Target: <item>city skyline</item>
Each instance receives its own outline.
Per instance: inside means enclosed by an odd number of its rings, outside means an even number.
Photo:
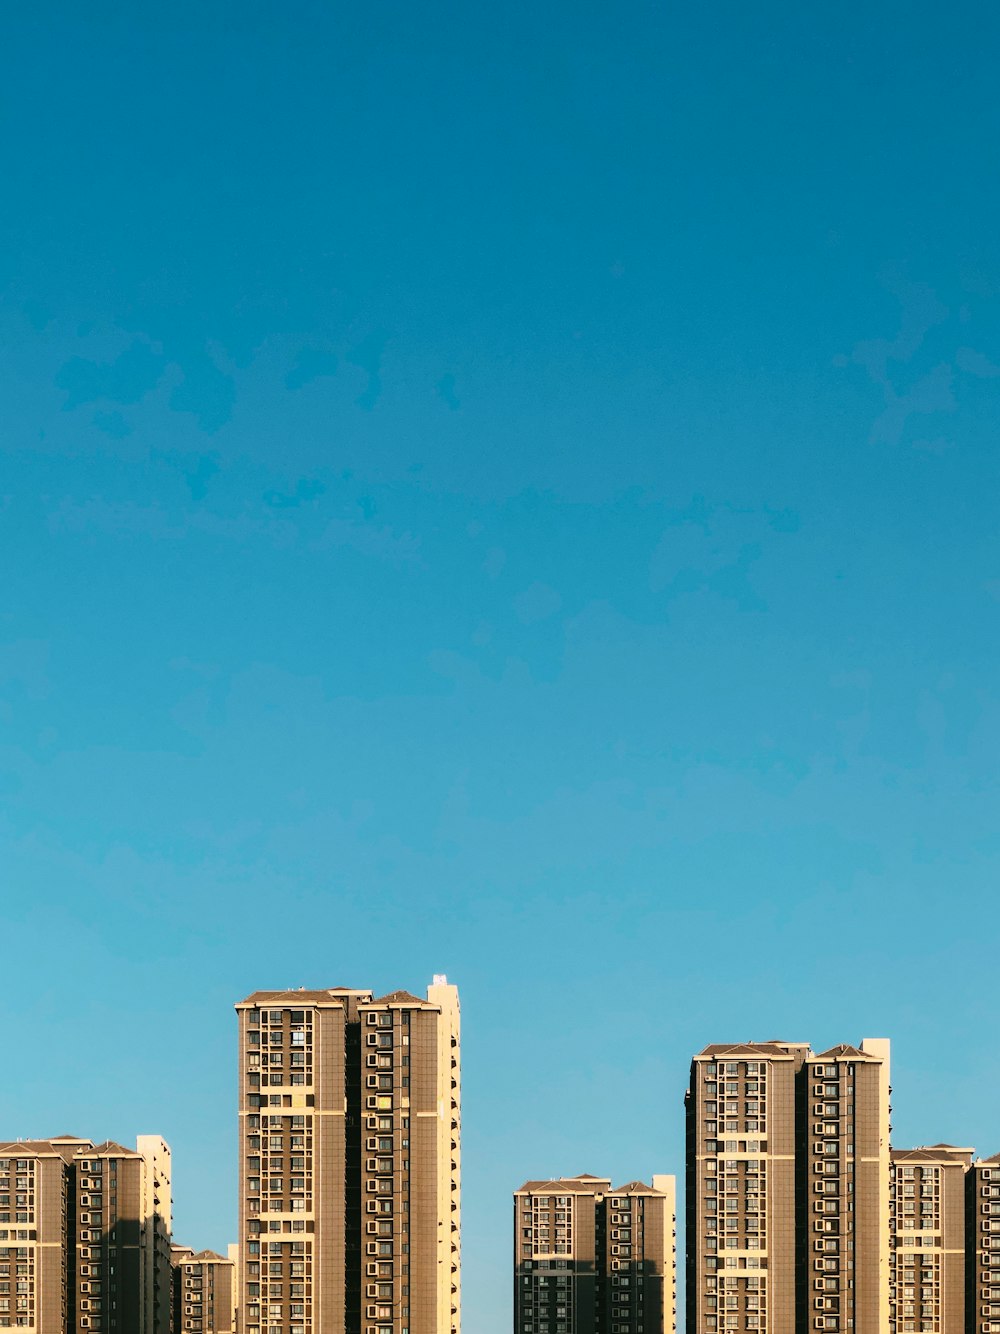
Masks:
[[[793,1334],[801,1305],[823,1307],[816,1329],[855,1328],[889,1334],[946,1334],[967,1310],[976,1330],[979,1310],[1000,1324],[1000,1237],[1000,1216],[1000,1154],[944,1142],[905,1144],[890,1135],[890,1042],[870,1038],[815,1053],[806,1042],[711,1043],[691,1058],[684,1157],[673,1172],[621,1184],[588,1173],[531,1180],[514,1192],[514,1284],[535,1283],[526,1313],[515,1320],[516,1334],[534,1334],[534,1319],[549,1334],[537,1282],[553,1283],[552,1299],[566,1302],[561,1275],[535,1279],[529,1270],[571,1270],[567,1334],[587,1334],[596,1318],[630,1331],[629,1316],[650,1319],[692,1334],[715,1334],[724,1283],[738,1288],[727,1329]],[[235,1264],[215,1308],[224,1311],[238,1292],[247,1334],[271,1317],[307,1334],[315,1320],[380,1331],[458,1334],[461,1318],[461,1078],[457,988],[436,974],[425,1000],[401,988],[382,996],[346,987],[257,991],[238,1004],[240,1238],[224,1255],[172,1238],[172,1151],[160,1134],[138,1135],[137,1152],[77,1137],[23,1138],[0,1144],[0,1224],[41,1224],[52,1247],[54,1188],[21,1178],[15,1220],[12,1175],[36,1162],[71,1174],[70,1284],[83,1277],[84,1309],[101,1286],[86,1229],[88,1205],[104,1206],[100,1229],[116,1245],[116,1186],[102,1196],[102,1158],[134,1165],[124,1194],[158,1242],[144,1243],[145,1269],[125,1279],[126,1291],[156,1293],[155,1308],[163,1310],[171,1287],[162,1267],[174,1260],[174,1300]],[[436,1270],[421,1248],[387,1279],[385,1306],[372,1245],[395,1248],[419,1219],[418,1232],[452,1254],[429,1287],[409,1277]],[[632,1236],[654,1274],[622,1297],[614,1270],[633,1267]],[[48,1333],[59,1283],[39,1270],[38,1281]],[[0,1227],[0,1262],[20,1253],[3,1246],[37,1234]],[[279,1273],[272,1306],[258,1276],[287,1268],[300,1282]],[[422,1115],[437,1125],[438,1148],[421,1140]],[[678,1278],[687,1270],[686,1316],[676,1309]],[[383,1119],[391,1156],[379,1159]],[[596,1219],[598,1288],[592,1287]],[[86,1309],[82,1324],[103,1327]]]
[[[77,1134],[125,1145],[148,1131],[171,1144],[175,1236],[223,1256],[237,1234],[236,1001],[259,989],[362,985],[378,997],[444,973],[461,988],[463,1029],[463,1322],[465,1334],[510,1334],[510,1194],[522,1182],[601,1172],[616,1185],[683,1171],[689,1059],[708,1042],[807,1041],[820,1053],[873,1032],[893,1041],[894,1143],[1000,1151],[998,1016],[980,949],[1000,885],[1000,449],[1000,284],[995,50],[1000,12],[969,3],[751,7],[740,0],[486,5],[321,2],[37,3],[12,9],[1,46],[5,207],[0,224],[0,969],[9,1078],[0,1081],[2,1134]]]

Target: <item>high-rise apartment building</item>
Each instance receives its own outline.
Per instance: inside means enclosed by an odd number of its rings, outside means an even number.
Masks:
[[[575,1178],[527,1182],[514,1194],[514,1334],[673,1334],[675,1327],[675,1262],[676,1190],[673,1176],[653,1176],[652,1187],[637,1181],[612,1189],[611,1179],[582,1175]]]
[[[76,1255],[72,1227],[75,1211],[74,1174],[70,1164],[78,1148],[91,1143],[71,1137],[60,1137],[50,1140],[0,1142],[0,1329],[26,1327],[42,1334],[60,1334],[74,1327]]]
[[[972,1163],[966,1175],[966,1329],[969,1334],[1000,1334],[1000,1153]]]
[[[172,1312],[172,1334],[234,1334],[236,1305],[234,1261],[210,1250],[195,1253],[191,1248],[174,1245],[172,1249],[173,1283]]]
[[[372,992],[347,988],[258,992],[239,1003],[239,1113],[240,1317],[242,1334],[460,1334],[460,1051],[458,993],[443,977],[435,977],[425,1000],[401,990],[376,998]]]
[[[798,1122],[806,1128],[797,1163],[808,1212],[802,1220],[808,1230],[799,1234],[807,1248],[808,1302],[807,1327],[813,1330],[854,1330],[858,1334],[888,1334],[890,1319],[891,1234],[889,1041],[865,1038],[858,1048],[843,1043],[817,1056],[807,1055],[801,1075],[804,1106]]]
[[[891,1151],[892,1262],[890,1292],[891,1334],[950,1334],[965,1328],[965,1178],[974,1150],[939,1144],[934,1146]]]
[[[170,1334],[169,1230],[171,1211],[170,1151],[158,1136],[140,1137],[135,1151],[109,1141],[99,1145],[69,1135],[51,1139],[0,1143],[0,1328],[30,1329],[36,1334]]]
[[[865,1039],[859,1048],[841,1045],[814,1056],[807,1044],[780,1042],[711,1045],[693,1058],[687,1099],[687,1334],[714,1334],[720,1330],[775,1334],[830,1330],[868,1334],[889,1334],[890,1305],[889,1046],[883,1039]]]

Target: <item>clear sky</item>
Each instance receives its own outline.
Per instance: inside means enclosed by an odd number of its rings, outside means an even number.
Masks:
[[[8,13],[0,59],[0,575],[0,943],[4,1060],[0,1136],[164,1134],[174,1147],[177,1234],[218,1249],[235,1236],[235,1002],[256,987],[349,985],[420,990],[440,971],[460,986],[464,1014],[465,1320],[469,1334],[509,1329],[509,1195],[526,1177],[591,1172],[623,1179],[683,1169],[682,1097],[689,1055],[709,1041],[780,1036],[819,1043],[893,1038],[896,1142],[947,1140],[1000,1150],[997,1003],[991,977],[1000,851],[1000,550],[997,10],[980,4],[511,3],[41,3]]]

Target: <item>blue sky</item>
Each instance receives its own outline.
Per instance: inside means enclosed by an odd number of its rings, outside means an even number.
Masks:
[[[472,1334],[508,1330],[509,1193],[528,1176],[592,1172],[627,1178],[683,1168],[682,1096],[689,1054],[714,1039],[893,1040],[896,1143],[949,1140],[1000,1149],[996,998],[980,989],[998,882],[998,321],[996,14],[971,5],[400,5],[172,4],[39,5],[12,17],[1,57],[5,206],[0,223],[0,907],[5,1031],[20,1077],[0,1087],[0,1135],[163,1133],[174,1146],[177,1234],[220,1249],[235,1235],[235,999],[262,985],[421,987],[442,970],[461,987],[465,1029],[465,1321]]]

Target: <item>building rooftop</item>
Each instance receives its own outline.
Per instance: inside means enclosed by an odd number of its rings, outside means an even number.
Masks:
[[[113,1141],[109,1140],[95,1146],[85,1145],[86,1152],[94,1156],[139,1158],[143,1156],[134,1149],[129,1149]]]
[[[780,1058],[792,1058],[790,1048],[807,1049],[807,1044],[793,1043],[782,1043],[776,1040],[764,1042],[727,1043],[711,1044],[705,1047],[696,1057],[740,1056],[742,1055],[756,1057],[761,1055],[774,1056]]]
[[[872,1059],[871,1054],[863,1052],[858,1048],[849,1044],[839,1044],[821,1053],[816,1054],[812,1059],[818,1060],[829,1059],[863,1059]]]
[[[0,1143],[0,1154],[7,1156],[15,1156],[19,1153],[26,1155],[40,1155],[51,1154],[65,1157],[65,1150],[74,1146],[92,1148],[91,1141],[69,1136],[59,1136],[48,1139],[4,1141]]]
[[[631,1181],[608,1192],[614,1195],[639,1195],[659,1197],[663,1197],[664,1193],[641,1181]]]
[[[590,1174],[581,1174],[575,1177],[527,1181],[515,1194],[556,1194],[641,1195],[663,1197],[663,1192],[641,1181],[633,1180],[615,1188],[612,1187],[611,1178],[594,1176]]]
[[[890,1156],[892,1161],[939,1163],[943,1161],[960,1163],[966,1166],[970,1163],[974,1154],[974,1149],[970,1147],[961,1147],[943,1144],[930,1146],[921,1146],[909,1149],[891,1149]]]
[[[370,991],[364,990],[352,991],[346,988],[333,988],[320,990],[301,988],[282,990],[271,990],[254,992],[243,1000],[236,1003],[236,1009],[279,1003],[288,1007],[297,1003],[307,1005],[327,1004],[336,1005],[341,1004],[341,997],[348,995],[356,995],[370,998]]]
[[[373,1005],[402,1005],[408,1007],[418,1007],[438,1009],[433,1003],[412,994],[404,990],[397,990],[368,1002]]]
[[[602,1193],[598,1187],[610,1190],[611,1179],[584,1174],[577,1177],[527,1181],[514,1193],[519,1194],[525,1193],[538,1194],[542,1193],[557,1194],[571,1194],[576,1193],[585,1194]]]
[[[344,997],[358,997],[361,1005],[401,1005],[411,1008],[416,1007],[436,1009],[435,1004],[404,990],[397,990],[377,998],[368,989],[353,989],[345,987],[333,987],[325,989],[305,989],[268,990],[256,991],[235,1004],[237,1009],[275,1004],[293,1006],[298,1003],[305,1005],[339,1005]]]

